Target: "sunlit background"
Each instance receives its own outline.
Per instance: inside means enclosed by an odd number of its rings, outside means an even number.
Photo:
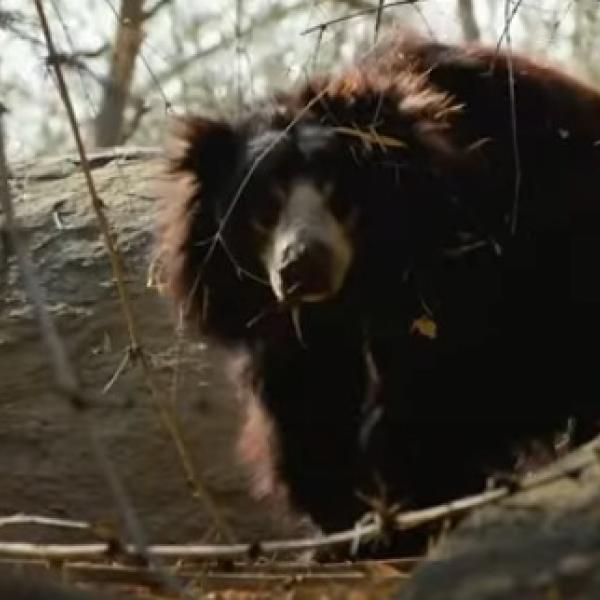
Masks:
[[[137,145],[160,145],[168,111],[199,110],[207,114],[237,111],[240,106],[302,79],[317,70],[337,68],[372,46],[375,38],[375,11],[367,12],[378,5],[377,0],[220,0],[205,2],[146,0],[144,10],[157,9],[143,24],[144,40],[135,61],[135,69],[124,121],[132,126],[122,141]],[[423,0],[413,3],[387,2],[382,15],[379,39],[394,25],[403,24],[440,40],[477,39],[507,45],[562,64],[568,69],[590,81],[600,81],[600,35],[596,34],[600,20],[600,6],[597,0]],[[12,160],[43,154],[61,154],[73,149],[67,123],[46,60],[46,51],[33,3],[20,0],[4,0],[0,7],[0,98],[8,110],[9,155]],[[90,147],[94,145],[93,126],[108,86],[111,49],[118,29],[121,0],[46,0],[45,4],[58,51],[70,59],[65,64],[70,90]],[[317,25],[362,12],[359,16],[308,31]]]

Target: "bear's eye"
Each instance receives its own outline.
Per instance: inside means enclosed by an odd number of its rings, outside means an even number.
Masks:
[[[328,205],[331,211],[337,220],[350,226],[352,226],[357,217],[358,209],[355,202],[353,202],[349,190],[339,189],[333,189],[333,185],[327,192]]]
[[[261,235],[265,235],[271,232],[275,227],[283,202],[284,195],[283,191],[277,188],[263,194],[262,193],[251,208],[251,214],[250,223],[253,229]]]

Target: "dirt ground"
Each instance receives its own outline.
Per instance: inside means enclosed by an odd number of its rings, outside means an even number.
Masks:
[[[97,396],[91,411],[103,443],[124,484],[150,541],[163,542],[202,540],[211,532],[211,524],[200,502],[190,493],[174,446],[160,420],[139,368],[128,368],[105,396],[101,392],[123,359],[128,340],[111,279],[107,257],[91,210],[82,176],[74,160],[60,159],[14,166],[13,190],[23,234],[27,239],[52,312],[87,390]],[[179,364],[178,392],[174,394],[186,444],[200,476],[214,496],[240,540],[276,537],[304,530],[305,526],[249,498],[246,474],[235,463],[232,446],[239,420],[239,409],[231,386],[224,376],[223,356],[201,340],[188,339],[178,344],[168,303],[146,285],[156,205],[155,198],[160,166],[157,160],[131,156],[114,160],[96,159],[94,177],[127,263],[127,278],[143,340],[166,397],[171,400],[174,373]],[[46,353],[19,284],[15,262],[6,243],[0,247],[0,515],[27,513],[119,524],[119,515],[91,453],[89,440],[76,414],[54,392]],[[0,540],[76,541],[75,535],[24,526],[0,529]]]

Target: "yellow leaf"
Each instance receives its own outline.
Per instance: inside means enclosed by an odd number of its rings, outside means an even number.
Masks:
[[[411,326],[411,333],[416,333],[429,339],[436,339],[438,334],[437,330],[437,326],[436,322],[426,315],[424,315],[414,320]]]

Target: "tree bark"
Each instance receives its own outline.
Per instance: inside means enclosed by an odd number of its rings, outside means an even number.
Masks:
[[[100,109],[94,124],[94,145],[99,148],[113,146],[122,142],[124,129],[125,111],[130,93],[136,62],[143,38],[143,23],[146,16],[143,9],[144,0],[122,0],[119,15],[108,80],[105,89]]]
[[[457,8],[459,20],[460,20],[462,30],[465,41],[479,41],[481,36],[478,24],[475,18],[473,4],[472,0],[458,0]]]

